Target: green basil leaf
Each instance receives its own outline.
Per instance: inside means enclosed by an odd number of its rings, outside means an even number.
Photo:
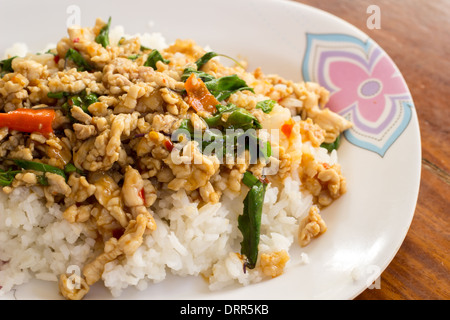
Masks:
[[[100,44],[105,48],[110,44],[109,39],[109,31],[111,23],[111,17],[109,17],[108,22],[100,31],[98,35],[96,36],[95,41],[96,42]]]
[[[9,168],[6,172],[0,169],[0,186],[10,186],[16,174],[20,173],[22,171],[13,171],[10,169]]]
[[[133,61],[134,61],[140,57],[140,54],[133,54],[135,55],[131,55],[127,57],[129,59]]]
[[[78,72],[79,71],[92,71],[93,67],[89,64],[79,52],[71,48],[67,51],[65,58],[67,62],[67,60],[72,60],[77,67]]]
[[[222,117],[224,113],[230,113],[238,109],[237,108],[234,104],[230,104],[224,105],[220,104],[216,106],[216,110],[217,110],[213,115],[213,116],[208,118],[204,118],[205,121],[209,127],[217,127],[224,126],[224,122],[222,121]]]
[[[80,96],[79,95],[76,95],[69,97],[70,104],[81,107],[83,103],[83,102]]]
[[[236,74],[217,78],[205,72],[199,70],[202,66],[212,58],[216,56],[223,56],[213,52],[208,52],[202,57],[196,61],[197,69],[193,66],[186,67],[183,72],[181,79],[184,83],[188,78],[193,73],[204,82],[210,93],[214,95],[218,101],[222,101],[228,99],[230,95],[238,91],[247,90],[254,92],[253,88],[249,87],[243,79],[239,78]]]
[[[190,120],[189,119],[186,119],[182,120],[178,129],[183,130],[185,130],[192,134],[193,132],[194,134],[194,129],[192,125]]]
[[[204,82],[206,83],[206,82],[214,80],[215,78],[214,76],[202,71],[199,71],[192,67],[188,67],[186,68],[185,68],[181,77],[181,81],[184,82],[189,78],[192,73],[193,73]]]
[[[186,136],[187,135],[188,135],[187,138],[192,140],[193,139],[194,129],[189,119],[185,119],[183,120],[182,120],[178,129],[176,129],[172,136],[172,140],[178,142],[180,141],[180,135]]]
[[[256,108],[262,109],[263,112],[267,114],[271,112],[274,107],[276,103],[276,101],[270,99],[268,100],[261,101],[257,103]]]
[[[237,110],[238,107],[235,105],[230,103],[230,104],[225,105],[221,104],[217,106],[216,105],[216,110],[217,110],[215,114],[219,114],[218,113],[222,114],[226,112],[231,112]]]
[[[90,114],[88,107],[92,104],[96,102],[98,102],[98,98],[97,94],[93,93],[87,94],[86,90],[84,90],[79,94],[70,96],[68,99],[69,103],[69,112],[70,110],[72,105],[79,106],[85,113]]]
[[[256,117],[246,110],[242,108],[237,108],[236,110],[230,113],[226,121],[226,127],[228,128],[241,129],[246,130],[254,128],[255,129],[261,129],[262,127]]]
[[[0,77],[3,77],[5,74],[10,73],[15,71],[12,68],[12,60],[16,58],[17,58],[17,56],[13,56],[13,57],[3,60],[0,61]]]
[[[90,113],[89,112],[87,108],[92,104],[98,102],[98,98],[97,94],[94,93],[86,94],[86,91],[83,91],[82,100],[82,108],[86,113]]]
[[[214,52],[207,52],[200,58],[195,62],[197,66],[197,70],[199,70],[208,62],[213,58],[219,56],[227,58],[234,61],[236,64],[242,68],[244,68],[238,61],[233,58],[223,54],[219,54]]]
[[[148,56],[148,57],[145,63],[144,62],[144,66],[149,66],[156,70],[156,63],[159,61],[161,61],[166,64],[168,64],[171,62],[168,60],[163,58],[161,54],[158,50],[154,49]]]
[[[203,66],[204,65],[210,60],[215,57],[219,55],[218,54],[214,52],[208,52],[205,54],[195,62],[197,66],[197,70],[200,70]]]
[[[48,180],[45,175],[46,174],[41,174],[43,175],[36,175],[37,180],[40,185],[44,186],[48,186],[49,184]]]
[[[341,140],[341,135],[339,135],[334,142],[330,143],[322,143],[320,147],[324,148],[328,150],[328,152],[332,152],[333,150],[337,150],[339,148]]]
[[[262,127],[258,119],[245,109],[239,108],[232,104],[226,105],[216,105],[216,113],[214,113],[212,117],[206,118],[204,119],[209,127],[222,127],[226,129],[241,129],[245,130],[252,129],[261,129]],[[227,113],[226,121],[222,120],[225,113]]]
[[[246,82],[234,74],[234,75],[225,76],[205,82],[205,84],[209,91],[215,96],[218,101],[226,100],[229,96],[235,92],[242,90],[248,90],[254,92],[253,89],[247,86]]]
[[[80,173],[78,174],[83,174],[84,172],[76,167],[74,164],[70,163],[69,163],[64,167],[64,171],[67,175],[68,174],[75,172]]]

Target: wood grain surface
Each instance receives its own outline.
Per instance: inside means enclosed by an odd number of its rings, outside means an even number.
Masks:
[[[298,0],[294,1],[313,6],[335,15],[356,26],[374,40],[390,55],[401,71],[411,91],[419,120],[422,148],[422,165],[420,190],[414,217],[406,238],[397,254],[381,276],[379,289],[368,289],[359,295],[355,300],[450,300],[449,218],[450,192],[450,111],[450,0]],[[381,13],[381,28],[370,30],[367,26],[368,17],[367,8],[371,5],[378,5]]]

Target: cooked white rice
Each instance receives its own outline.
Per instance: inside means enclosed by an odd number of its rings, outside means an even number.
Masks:
[[[96,241],[91,237],[92,233],[82,224],[70,223],[62,217],[62,213],[58,205],[47,208],[45,204],[44,195],[41,188],[29,188],[22,187],[14,189],[9,196],[0,191],[0,248],[0,295],[9,292],[14,286],[23,284],[34,278],[49,281],[57,281],[58,274],[65,271],[69,265],[82,265],[85,261],[94,257],[94,246]]]
[[[184,191],[177,191],[158,202],[155,206],[157,230],[145,238],[143,245],[132,256],[120,261],[116,260],[107,264],[103,276],[105,286],[109,288],[114,296],[119,296],[122,290],[132,285],[143,291],[151,282],[160,282],[166,278],[167,273],[183,276],[203,274],[210,277],[209,289],[215,290],[237,283],[245,285],[262,280],[262,274],[256,269],[242,272],[242,262],[238,257],[241,234],[237,227],[237,218],[242,212],[245,193],[237,194],[225,193],[221,202],[216,204],[208,204],[199,208],[197,202],[191,202]],[[66,271],[69,266],[75,265],[81,268],[88,261],[96,256],[95,243],[84,224],[70,223],[63,218],[58,204],[46,209],[43,193],[39,188],[16,188],[9,196],[0,192],[0,240],[2,244],[0,251],[0,295],[7,293],[15,286],[25,283],[34,278],[57,282],[57,277]],[[260,253],[284,250],[288,251],[296,237],[300,218],[307,213],[312,203],[312,197],[306,193],[299,192],[299,181],[287,178],[283,191],[271,186],[267,189],[264,203],[260,245]],[[213,275],[205,274],[212,268]]]

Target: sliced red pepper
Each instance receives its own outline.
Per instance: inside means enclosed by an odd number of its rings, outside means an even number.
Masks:
[[[171,152],[172,151],[174,147],[173,143],[169,140],[165,140],[164,143],[164,145],[169,152]]]
[[[43,109],[39,110],[19,108],[17,110],[6,113],[0,113],[0,127],[7,127],[11,130],[15,130],[28,133],[37,132],[47,135],[53,132],[52,123],[55,117],[55,111],[50,109]]]
[[[142,199],[144,203],[144,205],[146,204],[145,197],[145,191],[143,187],[139,192],[138,194],[141,199],[142,197]]]
[[[207,111],[212,113],[216,112],[216,106],[219,102],[209,91],[204,82],[193,73],[192,73],[186,81],[185,86],[188,98],[188,104],[196,110],[197,112],[202,111]]]
[[[290,119],[284,123],[281,128],[281,131],[289,138],[292,132],[293,127],[295,123],[294,122],[292,119]]]

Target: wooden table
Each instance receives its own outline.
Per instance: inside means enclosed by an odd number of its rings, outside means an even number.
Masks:
[[[421,182],[416,210],[410,229],[399,251],[388,267],[381,275],[380,289],[368,289],[358,296],[356,300],[450,300],[450,238],[449,234],[450,196],[450,70],[450,0],[404,0],[400,1],[382,0],[294,0],[323,10],[342,18],[367,34],[381,46],[390,55],[401,71],[411,91],[418,116],[422,142],[422,161]],[[368,17],[367,8],[371,5],[378,5],[381,13],[381,28],[370,30],[367,26]]]

